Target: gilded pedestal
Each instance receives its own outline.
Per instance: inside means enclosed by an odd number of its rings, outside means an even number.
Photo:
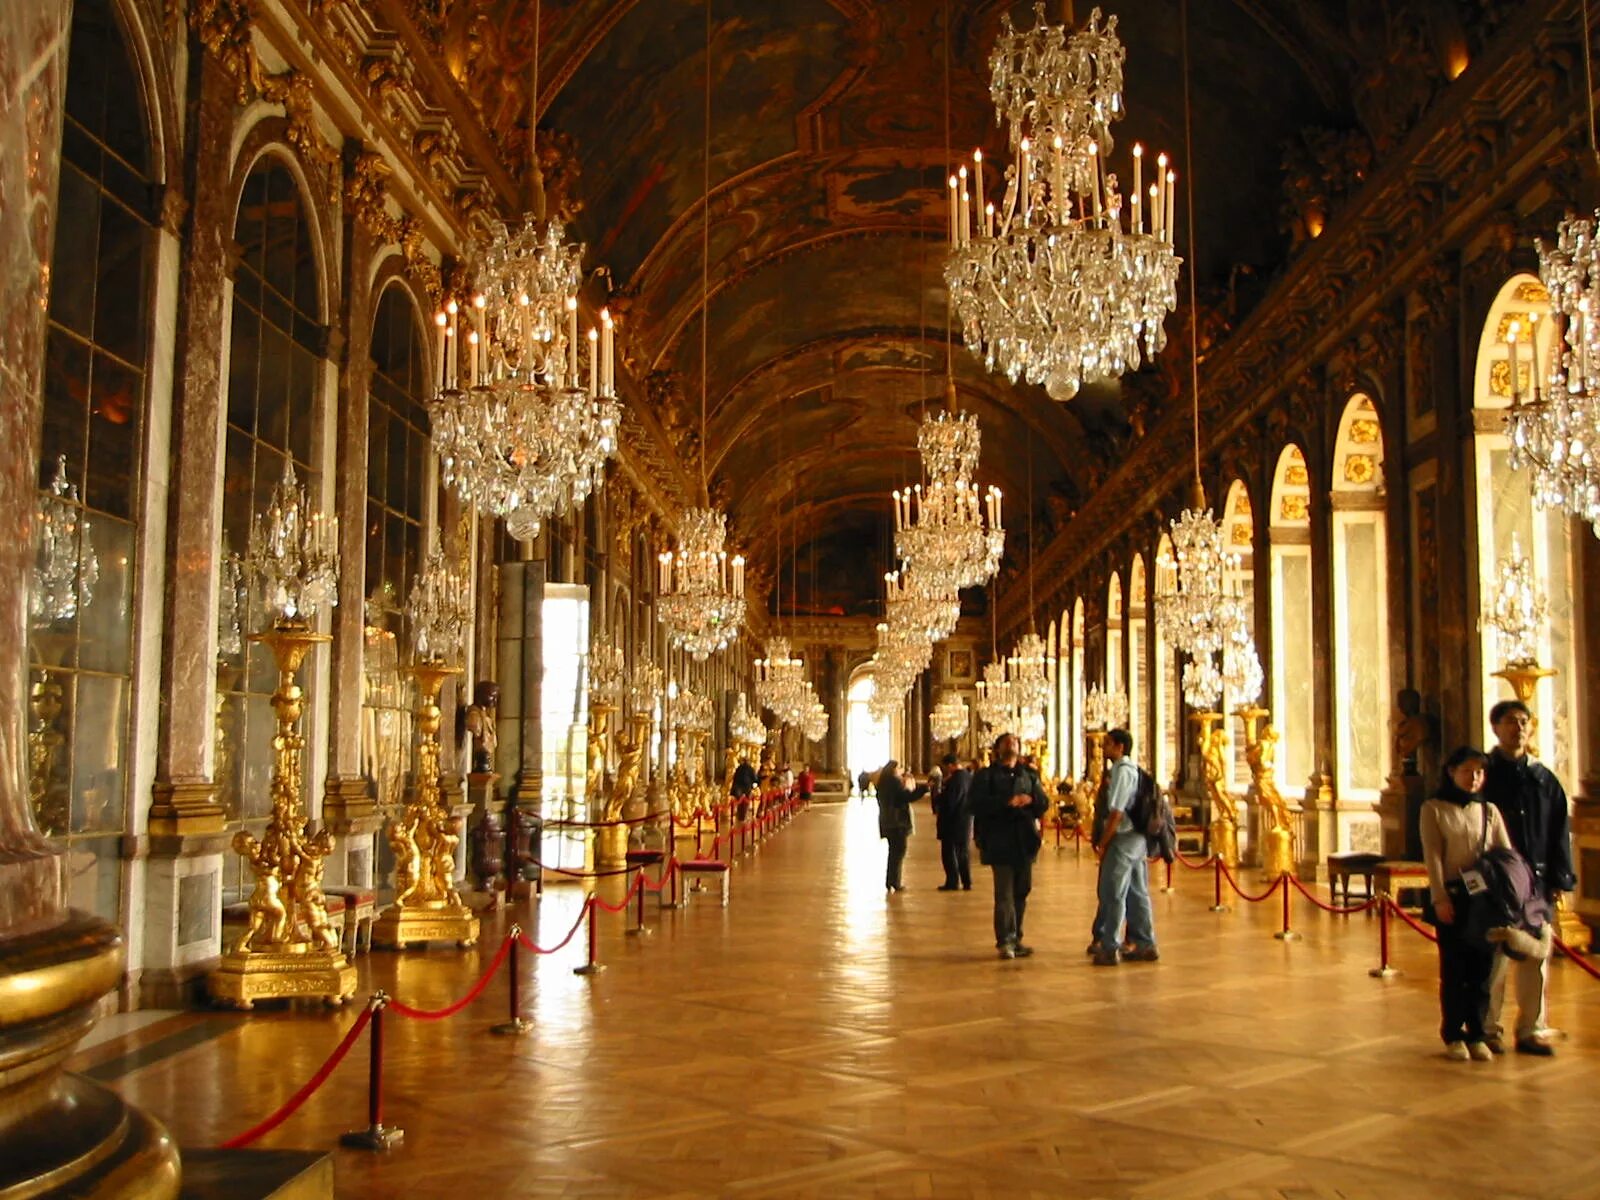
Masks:
[[[403,949],[412,944],[451,940],[464,947],[475,944],[479,935],[479,919],[461,899],[455,883],[455,855],[458,843],[452,814],[443,801],[440,783],[440,747],[438,738],[441,716],[437,701],[442,683],[460,669],[425,660],[411,669],[418,688],[418,740],[416,786],[411,803],[389,823],[387,837],[396,859],[395,902],[377,917],[373,931],[373,944]]]
[[[1223,715],[1216,712],[1198,712],[1189,716],[1196,728],[1197,748],[1201,765],[1204,790],[1209,812],[1209,836],[1211,852],[1230,869],[1237,869],[1239,862],[1238,829],[1239,822],[1237,808],[1226,787],[1226,750],[1228,739],[1225,731],[1221,726]]]
[[[340,939],[327,914],[322,885],[324,862],[332,847],[327,830],[308,837],[301,788],[304,739],[298,728],[305,697],[295,678],[304,657],[315,646],[330,639],[301,623],[287,622],[253,638],[271,649],[281,676],[272,703],[277,719],[271,819],[261,840],[242,830],[233,839],[233,848],[247,860],[255,880],[247,930],[233,947],[228,948],[207,983],[212,998],[221,1003],[248,1010],[256,1000],[317,998],[337,1005],[355,993],[356,973],[339,949]]]

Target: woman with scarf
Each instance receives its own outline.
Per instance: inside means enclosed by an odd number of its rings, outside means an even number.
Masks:
[[[1469,929],[1469,913],[1475,891],[1482,890],[1482,881],[1474,867],[1480,857],[1491,847],[1509,848],[1511,844],[1502,817],[1482,796],[1487,756],[1475,748],[1462,745],[1446,759],[1436,795],[1422,806],[1419,821],[1424,860],[1428,870],[1430,911],[1439,938],[1441,1031],[1446,1057],[1456,1061],[1490,1061],[1494,1055],[1485,1040],[1484,1024],[1489,1000],[1489,985],[1496,945]]]
[[[890,760],[879,774],[876,785],[880,836],[889,843],[886,873],[886,890],[891,894],[905,889],[902,879],[902,867],[913,826],[910,804],[929,790],[926,784],[908,787],[896,760]]]

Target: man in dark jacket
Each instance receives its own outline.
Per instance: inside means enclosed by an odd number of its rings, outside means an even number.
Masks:
[[[1569,807],[1564,789],[1550,770],[1529,755],[1533,719],[1527,706],[1518,700],[1504,700],[1490,709],[1490,724],[1498,742],[1489,755],[1483,795],[1500,810],[1514,847],[1529,864],[1546,899],[1554,905],[1563,892],[1570,891],[1576,884],[1571,855]],[[1493,1050],[1502,1047],[1501,1014],[1508,975],[1514,977],[1517,1002],[1516,1051],[1546,1057],[1554,1053],[1545,1035],[1545,970],[1548,957],[1514,962],[1501,955],[1496,960],[1490,986],[1490,1006],[1485,1026],[1486,1040]]]
[[[943,761],[945,774],[942,789],[935,800],[936,832],[940,843],[945,879],[938,891],[971,890],[969,849],[972,827],[970,800],[972,772],[953,755],[946,755]]]
[[[928,791],[926,783],[909,789],[901,777],[897,761],[891,759],[879,774],[876,785],[880,836],[888,842],[888,855],[886,871],[886,889],[891,894],[905,889],[902,879],[902,866],[913,825],[910,804]]]
[[[995,890],[994,925],[997,949],[1003,959],[1031,956],[1033,950],[1022,942],[1023,917],[1031,884],[1032,867],[1041,843],[1038,824],[1049,804],[1037,775],[1019,760],[1017,738],[1007,733],[996,738],[992,763],[975,774],[969,793],[975,836],[983,862],[992,869]]]
[[[743,822],[746,818],[749,802],[756,791],[759,783],[759,776],[754,766],[745,757],[740,759],[739,763],[735,770],[732,782],[732,794],[737,803],[737,820]]]

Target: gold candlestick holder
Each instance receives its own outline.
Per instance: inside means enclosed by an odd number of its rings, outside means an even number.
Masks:
[[[272,815],[261,840],[242,830],[235,835],[232,847],[248,861],[255,879],[246,931],[226,953],[208,979],[209,993],[218,1003],[248,1010],[261,999],[318,998],[337,1006],[354,994],[357,974],[340,950],[340,934],[331,924],[321,883],[331,840],[326,830],[308,838],[302,794],[303,737],[298,726],[306,698],[295,677],[307,653],[330,637],[311,630],[304,622],[286,621],[251,639],[270,648],[280,675],[271,702],[277,719],[271,787]]]
[[[434,660],[424,660],[409,668],[418,690],[416,721],[418,736],[416,781],[412,798],[403,811],[389,822],[387,837],[396,859],[395,901],[376,918],[372,936],[374,944],[403,950],[412,944],[452,940],[463,948],[475,945],[479,936],[479,919],[463,902],[454,882],[455,852],[458,842],[451,814],[443,803],[440,782],[440,709],[437,701],[443,682],[461,670]]]

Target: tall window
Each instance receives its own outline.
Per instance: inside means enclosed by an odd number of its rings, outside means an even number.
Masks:
[[[1543,369],[1550,361],[1553,333],[1547,292],[1533,275],[1519,275],[1503,285],[1482,332],[1474,388],[1477,559],[1480,597],[1485,608],[1495,589],[1498,562],[1516,549],[1529,560],[1550,609],[1537,646],[1539,665],[1556,669],[1557,674],[1539,682],[1532,707],[1539,722],[1535,738],[1538,754],[1571,788],[1584,768],[1581,737],[1576,724],[1578,677],[1586,667],[1576,656],[1572,633],[1580,608],[1581,578],[1574,568],[1574,523],[1557,512],[1533,505],[1527,473],[1510,470],[1502,411],[1510,401],[1510,353],[1508,343],[1513,322],[1517,325],[1520,392],[1525,397],[1531,392],[1532,375],[1530,330],[1538,330],[1537,360]],[[1513,695],[1509,685],[1494,675],[1504,664],[1493,630],[1484,626],[1480,648],[1482,712],[1479,727],[1462,733],[1461,741],[1488,740],[1487,713],[1495,702]],[[1575,536],[1587,536],[1580,525]]]
[[[1104,677],[1104,688],[1110,695],[1126,688],[1126,681],[1123,648],[1123,596],[1121,576],[1118,572],[1113,572],[1108,585],[1106,609],[1106,629]]]
[[[1335,710],[1342,717],[1335,722],[1338,784],[1341,798],[1376,801],[1386,775],[1388,751],[1387,727],[1390,704],[1387,664],[1386,562],[1387,556],[1382,433],[1378,413],[1370,397],[1358,394],[1347,403],[1336,439],[1332,495],[1333,539]]]
[[[1059,774],[1071,778],[1076,772],[1074,717],[1072,709],[1072,672],[1071,611],[1067,608],[1061,612],[1058,624],[1058,649],[1057,668],[1053,687],[1057,708],[1057,744],[1059,748],[1057,759]]]
[[[1306,462],[1299,446],[1289,445],[1280,454],[1274,477],[1269,524],[1270,541],[1272,669],[1269,701],[1280,736],[1279,778],[1286,783],[1298,785],[1309,779],[1314,767],[1314,719],[1312,599],[1312,564],[1310,540],[1310,489]]]
[[[1153,683],[1153,702],[1160,721],[1155,749],[1155,779],[1164,785],[1174,779],[1180,759],[1181,750],[1178,667],[1177,654],[1170,648],[1158,622],[1155,626],[1155,654],[1157,667]],[[1163,564],[1170,564],[1174,556],[1170,537],[1163,533],[1157,547],[1156,560],[1159,572]]]
[[[1049,750],[1049,761],[1058,771],[1064,762],[1062,741],[1060,733],[1060,713],[1058,691],[1056,683],[1060,676],[1060,666],[1058,646],[1058,631],[1055,622],[1051,620],[1046,635],[1046,673],[1049,686],[1047,693],[1046,737]]]
[[[1086,692],[1086,683],[1084,662],[1086,637],[1084,604],[1080,596],[1073,601],[1071,625],[1072,675],[1072,714],[1073,759],[1076,769],[1075,774],[1081,775],[1086,768],[1086,746],[1084,720],[1084,704]]]
[[[1145,717],[1148,710],[1148,665],[1146,659],[1146,640],[1147,634],[1145,565],[1141,555],[1136,554],[1130,568],[1128,602],[1129,672],[1129,728],[1134,734],[1137,745],[1142,745],[1146,732],[1144,727]],[[1143,761],[1148,761],[1148,751],[1145,749]]]
[[[148,136],[139,86],[110,0],[78,0],[72,13],[56,232],[52,257],[39,484],[48,490],[63,459],[66,479],[76,490],[77,557],[97,563],[99,578],[68,601],[35,615],[30,631],[29,785],[35,813],[44,832],[64,839],[71,903],[115,922],[120,916],[119,840],[126,827],[135,564],[146,398],[150,256],[155,219]]]
[[[314,441],[320,362],[325,342],[319,299],[319,277],[312,234],[296,179],[282,162],[267,156],[253,168],[243,188],[233,236],[241,254],[234,281],[231,311],[223,509],[224,547],[244,553],[253,514],[264,510],[289,460],[301,483],[312,489],[316,481]],[[269,791],[275,718],[268,700],[276,685],[276,669],[267,648],[247,641],[241,653],[220,663],[217,768],[221,800],[232,818],[261,819],[271,811]],[[253,594],[242,608],[244,633],[257,632],[265,623]]]

